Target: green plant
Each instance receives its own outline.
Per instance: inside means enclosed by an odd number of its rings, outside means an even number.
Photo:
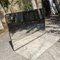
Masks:
[[[33,9],[32,5],[31,0],[22,0],[22,1],[24,5],[24,10],[29,11],[27,10],[32,10]]]

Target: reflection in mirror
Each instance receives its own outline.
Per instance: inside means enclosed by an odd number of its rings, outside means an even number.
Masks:
[[[24,11],[20,12],[18,12],[6,14],[6,19],[9,29],[10,35],[12,42],[12,46],[13,44],[14,50],[15,50],[23,46],[29,42],[33,40],[27,37],[31,37],[32,33],[34,37],[34,35],[36,35],[33,33],[37,33],[36,32],[41,30],[44,29],[45,29],[45,23],[44,16],[44,12],[42,7],[40,8],[39,9],[39,10],[38,9],[34,9],[32,8],[32,4],[31,0],[22,0],[24,7]],[[37,11],[41,11],[40,12],[40,14],[39,16],[39,12]],[[43,17],[40,18],[40,15]],[[35,37],[32,38],[37,38],[37,36]],[[27,4],[28,4],[28,5],[27,6]],[[27,39],[27,40],[26,41],[26,39]],[[30,39],[30,40],[29,41],[29,39]]]

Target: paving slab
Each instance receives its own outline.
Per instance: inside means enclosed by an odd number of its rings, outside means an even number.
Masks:
[[[52,34],[47,33],[42,36],[36,39],[32,42],[17,50],[15,52],[23,56],[28,59],[32,60],[36,60],[40,55],[50,47],[60,39],[60,37],[56,36]]]
[[[58,40],[55,44],[48,49],[40,56],[35,60],[60,60],[60,42]]]

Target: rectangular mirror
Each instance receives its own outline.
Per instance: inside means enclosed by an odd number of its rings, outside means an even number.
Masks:
[[[23,6],[24,8],[23,8],[24,10],[23,11],[15,12],[15,13],[8,13],[8,14],[6,14],[6,21],[7,21],[8,27],[9,28],[9,33],[10,33],[11,41],[12,41],[13,48],[15,50],[22,47],[30,42],[30,41],[32,41],[33,39],[37,38],[39,35],[36,35],[36,34],[38,34],[38,31],[43,30],[45,29],[45,20],[44,20],[44,12],[42,7],[38,9],[38,8],[36,9],[35,8],[32,8],[32,3],[31,0],[22,0],[24,6]],[[27,4],[28,4],[28,5]],[[35,35],[36,35],[36,36]],[[33,36],[33,37],[32,36]],[[32,37],[32,38],[31,37]]]

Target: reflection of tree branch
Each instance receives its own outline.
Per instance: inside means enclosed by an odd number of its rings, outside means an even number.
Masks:
[[[2,1],[0,1],[0,3],[5,13],[7,12],[7,7],[4,7],[4,2]],[[6,9],[5,10],[5,8],[6,8]]]
[[[8,10],[5,9],[4,6],[1,5],[4,10],[5,14]]]
[[[15,5],[16,4],[20,2],[18,1],[15,2],[14,0],[10,1],[9,2],[9,6],[11,7],[7,8],[11,11],[12,14],[13,12],[14,9],[13,8]]]
[[[40,10],[38,4],[38,0],[35,0],[35,1],[37,8],[37,9],[39,16],[40,20],[42,18]]]
[[[9,4],[12,6],[13,6],[18,3],[20,2],[18,1],[17,0],[14,4],[14,0],[11,0],[13,1]]]
[[[0,20],[2,24],[2,26],[4,26],[3,23],[2,18],[3,20],[4,16],[1,10],[0,13]]]
[[[13,3],[14,0],[11,0],[10,3]]]

